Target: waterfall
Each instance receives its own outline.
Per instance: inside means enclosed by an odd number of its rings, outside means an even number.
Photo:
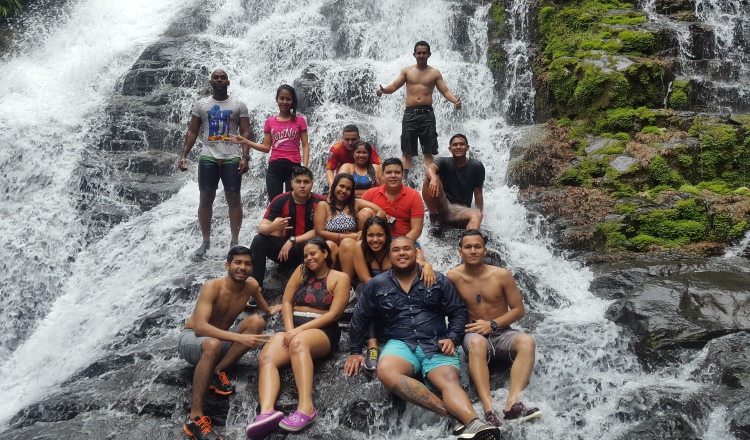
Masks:
[[[680,20],[658,12],[656,0],[646,0],[642,6],[650,21],[670,31],[677,42],[676,71],[679,79],[690,79],[694,84],[695,107],[700,110],[717,113],[747,112],[750,108],[750,22],[750,4],[742,0],[699,0],[694,3],[694,22]]]
[[[541,317],[533,333],[538,343],[538,363],[525,397],[544,411],[546,416],[526,429],[530,438],[614,438],[628,426],[617,418],[618,402],[640,390],[668,386],[691,392],[698,387],[689,378],[642,372],[618,327],[603,317],[608,303],[590,294],[591,271],[555,253],[540,218],[533,219],[517,201],[517,189],[505,185],[512,143],[526,134],[523,127],[508,125],[508,112],[520,112],[526,122],[533,118],[528,11],[532,2],[520,1],[508,10],[513,32],[506,48],[514,62],[508,64],[507,95],[500,102],[487,62],[487,19],[490,2],[433,1],[213,0],[202,7],[210,11],[205,29],[196,32],[180,50],[186,64],[207,69],[222,67],[231,75],[230,92],[248,103],[254,133],[261,133],[263,120],[277,111],[273,96],[278,85],[304,79],[314,86],[307,93],[317,105],[307,113],[311,146],[311,166],[322,181],[325,156],[347,123],[359,125],[363,139],[374,143],[383,157],[399,156],[400,123],[405,90],[377,99],[374,94],[378,84],[388,85],[403,67],[413,63],[414,42],[425,39],[433,46],[429,64],[440,70],[449,88],[464,102],[460,112],[436,92],[435,107],[441,154],[446,155],[449,136],[461,131],[469,138],[470,154],[486,166],[484,230],[491,236],[490,249],[502,255],[512,273],[523,270],[534,280],[542,298],[527,298],[528,307]],[[153,293],[186,285],[186,278],[204,281],[215,274],[230,237],[222,197],[216,197],[212,247],[205,262],[190,262],[190,250],[199,243],[195,214],[199,203],[194,155],[187,182],[178,192],[149,211],[135,214],[88,242],[76,201],[80,177],[75,172],[82,159],[96,149],[103,130],[102,114],[117,85],[144,48],[157,40],[178,14],[198,5],[198,1],[162,0],[119,2],[88,0],[75,3],[65,21],[55,24],[45,39],[33,42],[0,65],[0,123],[2,187],[6,188],[0,223],[6,232],[0,252],[4,266],[0,287],[4,307],[0,313],[0,427],[5,428],[16,411],[60,390],[60,384],[104,355],[108,344],[138,319],[161,308]],[[252,151],[251,170],[243,182],[242,198],[255,201],[246,211],[240,241],[248,244],[265,208],[262,183],[267,155]],[[421,239],[428,259],[442,272],[458,264],[456,244],[424,234]],[[389,433],[389,438],[435,438],[439,430]],[[190,101],[175,102],[187,123]],[[708,430],[705,438],[722,438],[723,430]],[[193,307],[192,299],[184,305],[186,313]],[[500,389],[494,398],[504,400]]]

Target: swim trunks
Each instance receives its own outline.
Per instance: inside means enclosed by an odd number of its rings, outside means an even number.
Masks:
[[[507,363],[511,363],[515,360],[511,356],[511,352],[512,342],[515,336],[521,332],[508,327],[504,328],[498,329],[491,333],[486,337],[476,333],[466,333],[462,343],[464,350],[468,355],[469,351],[469,343],[472,338],[480,337],[485,338],[488,342],[488,362],[494,359],[498,359]]]
[[[412,106],[406,107],[402,120],[401,148],[402,152],[405,156],[418,156],[418,151],[417,140],[421,144],[423,154],[429,154],[434,155],[438,154],[438,145],[435,116],[432,106],[428,105],[424,106]]]

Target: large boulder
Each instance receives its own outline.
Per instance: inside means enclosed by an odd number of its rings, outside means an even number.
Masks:
[[[643,355],[656,350],[679,348],[700,348],[712,339],[723,335],[750,330],[750,299],[747,294],[747,287],[750,281],[750,275],[744,272],[734,273],[708,271],[683,274],[657,279],[647,280],[619,301],[611,306],[607,312],[608,318],[632,331],[635,335],[634,342],[636,353]]]

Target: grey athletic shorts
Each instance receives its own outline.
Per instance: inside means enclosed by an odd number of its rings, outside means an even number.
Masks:
[[[473,208],[460,204],[451,203],[448,199],[443,188],[441,188],[438,200],[438,214],[442,222],[449,225],[462,228],[466,227],[468,223],[468,218],[469,213]]]
[[[195,365],[200,361],[202,354],[201,343],[210,337],[196,337],[194,329],[184,328],[180,334],[178,345],[178,351],[181,357],[188,362]],[[233,342],[225,341],[221,341],[221,358],[223,358],[229,350]],[[228,331],[237,333],[241,324],[237,324],[228,329]]]
[[[514,337],[521,332],[508,327],[491,332],[487,338],[477,333],[466,333],[462,343],[464,350],[468,356],[469,350],[469,342],[475,337],[484,338],[488,341],[488,362],[494,359],[498,359],[507,363],[511,363],[515,360],[511,356],[511,348]]]

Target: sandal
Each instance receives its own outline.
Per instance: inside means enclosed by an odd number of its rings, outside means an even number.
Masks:
[[[279,428],[279,421],[283,419],[284,415],[281,411],[271,411],[271,412],[260,414],[256,417],[254,421],[245,426],[246,433],[249,440],[260,440],[264,439]]]
[[[279,424],[279,427],[287,431],[294,432],[300,431],[309,425],[317,419],[318,413],[317,409],[314,409],[313,415],[309,416],[304,414],[299,411],[295,411],[294,413],[289,416],[284,418]]]

